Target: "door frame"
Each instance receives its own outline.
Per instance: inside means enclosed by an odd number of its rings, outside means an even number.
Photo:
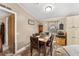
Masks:
[[[15,15],[15,55],[17,52],[17,16],[16,12],[13,11],[8,9],[1,6],[0,5],[0,9],[13,14]]]

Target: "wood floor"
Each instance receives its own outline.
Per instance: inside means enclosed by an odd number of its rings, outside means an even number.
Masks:
[[[65,49],[64,51],[62,47],[60,47],[60,48],[56,50],[54,49],[53,48],[52,56],[68,56],[68,55],[65,51]],[[16,55],[19,56],[30,56],[31,55],[30,50],[30,48],[28,48],[28,49]],[[33,50],[33,56],[38,56],[38,52],[35,50]],[[42,54],[41,52],[40,56],[44,56],[43,52]],[[46,56],[50,56],[50,52],[49,54],[48,52]]]
[[[15,54],[13,54],[8,50],[7,51],[3,52],[3,54],[0,54],[0,56],[31,56],[31,53],[30,53],[30,48],[28,47],[27,49],[15,55]],[[63,49],[62,47],[57,50],[55,48],[53,48],[52,56],[68,56],[67,53]],[[33,50],[33,56],[38,56],[38,52],[36,50]],[[41,52],[40,56],[44,56],[44,54]],[[46,56],[50,56],[50,53],[47,53],[47,55]],[[48,48],[47,48],[48,49]],[[48,50],[47,51],[48,51]]]

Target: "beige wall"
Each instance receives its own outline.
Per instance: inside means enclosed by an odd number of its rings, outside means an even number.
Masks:
[[[7,38],[8,36],[6,32],[5,33],[5,40],[6,38],[5,43],[3,46],[3,51],[7,49],[8,49],[8,42]],[[0,27],[1,27],[1,26],[2,21],[5,25],[5,31],[7,31],[6,24],[6,17],[2,17],[1,19],[0,17]],[[0,28],[0,29],[1,29],[1,28]]]
[[[4,17],[1,19],[2,21],[5,25],[5,44],[3,46],[3,51],[7,50],[8,48],[8,34],[7,36],[8,32],[8,23],[7,23],[8,21],[8,17]]]
[[[8,3],[6,4],[2,4],[4,5],[11,8],[13,11],[17,13],[17,48],[18,50],[27,45],[30,41],[30,35],[33,35],[31,34],[37,32],[37,22],[35,18],[29,14],[27,13],[29,12],[26,12],[16,4],[10,3],[12,4]],[[35,24],[33,25],[28,25],[28,20],[29,18],[35,21]]]
[[[41,23],[43,26],[43,32],[47,32],[48,31],[48,27],[50,27],[52,25],[57,25],[57,21],[42,21]]]
[[[64,24],[64,31],[66,31],[66,23],[65,22],[66,19],[65,18],[62,19],[62,18],[57,18],[57,19],[55,18],[55,19],[53,17],[52,20],[49,19],[47,19],[51,21],[43,21],[41,22],[43,24],[43,28],[44,28],[44,33],[45,31],[48,31],[48,27],[50,27],[51,25],[56,25],[59,28],[59,24],[62,22]],[[55,19],[56,19],[56,20]]]

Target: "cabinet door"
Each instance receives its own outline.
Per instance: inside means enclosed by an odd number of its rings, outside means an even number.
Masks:
[[[79,22],[78,18],[79,18],[78,16],[73,16],[75,17],[67,17],[66,27],[67,33],[67,42],[69,45],[74,44],[79,44]]]
[[[78,28],[79,26],[79,16],[74,16],[72,17],[67,17],[67,27],[74,27]]]
[[[73,18],[71,17],[67,17],[66,22],[66,29],[72,28],[73,24],[74,26]]]
[[[79,44],[79,28],[69,28],[67,31],[67,41],[68,45],[77,44]]]
[[[79,16],[74,16],[73,19],[74,26],[77,28],[79,27]]]
[[[75,33],[74,37],[75,37],[74,43],[77,44],[79,44],[79,28],[74,28]]]
[[[69,45],[73,44],[75,36],[74,38],[74,36],[75,32],[74,34],[74,29],[70,28],[67,30],[67,44]]]

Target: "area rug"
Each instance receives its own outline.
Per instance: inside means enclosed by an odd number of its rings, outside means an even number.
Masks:
[[[53,49],[52,56],[69,56],[67,52],[63,49],[63,46],[59,46],[55,48],[53,47],[52,51]],[[27,49],[20,53],[15,56],[31,56],[30,49],[29,47],[28,49]],[[32,56],[38,56],[38,52],[35,50],[33,50],[33,52]],[[43,52],[42,54],[41,52],[40,56],[44,56]],[[47,56],[51,56],[50,53],[48,54],[45,55]]]

